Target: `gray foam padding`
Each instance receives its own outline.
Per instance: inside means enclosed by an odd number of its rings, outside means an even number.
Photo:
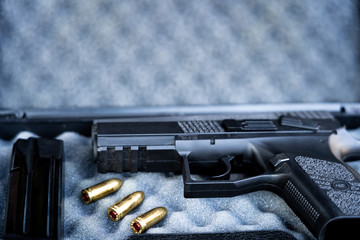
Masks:
[[[97,167],[93,160],[92,152],[91,139],[74,133],[64,133],[57,138],[64,141],[65,158],[64,175],[64,237],[68,239],[126,239],[133,235],[130,226],[130,220],[155,207],[162,206],[168,208],[168,214],[164,221],[149,230],[146,234],[180,234],[221,233],[255,231],[282,231],[290,234],[297,239],[313,239],[312,235],[282,199],[275,194],[267,191],[260,191],[229,198],[203,198],[187,199],[183,197],[183,182],[182,177],[178,175],[158,173],[129,173],[117,174],[113,173],[101,174],[97,172]],[[0,140],[0,193],[0,233],[4,231],[8,176],[12,145],[18,137],[26,139],[34,134],[23,132],[10,141]],[[85,205],[80,199],[80,193],[82,189],[89,187],[110,178],[119,178],[123,180],[123,185],[118,192],[89,205]],[[106,212],[109,207],[130,193],[140,190],[145,192],[145,199],[142,204],[119,222],[112,222],[107,216]],[[360,173],[360,160],[349,164]],[[360,140],[360,128],[352,132],[353,136]]]
[[[35,108],[94,106],[129,106],[250,103],[360,101],[359,66],[359,22],[357,0],[301,1],[274,0],[270,1],[180,1],[96,1],[92,0],[66,1],[9,1],[1,0],[1,57],[0,72],[2,76],[2,86],[0,90],[0,102],[2,107],[28,107]]]
[[[227,232],[265,230],[282,230],[290,233],[299,239],[312,236],[282,199],[276,195],[265,191],[256,192],[236,197],[228,198],[187,199],[183,198],[183,181],[181,176],[169,174],[149,173],[98,174],[96,165],[92,159],[92,153],[91,140],[73,133],[66,133],[58,137],[65,142],[65,156],[64,181],[65,185],[64,208],[64,237],[72,239],[98,239],[102,238],[111,239],[125,239],[133,234],[130,228],[130,221],[137,216],[155,207],[162,206],[168,208],[168,215],[164,221],[146,233],[153,234],[174,234]],[[110,178],[119,178],[124,181],[123,185],[117,193],[89,205],[85,205],[80,199],[80,190]],[[143,203],[136,209],[119,222],[113,222],[107,217],[106,209],[127,195],[138,190],[144,191],[146,197]],[[5,166],[1,170],[1,222],[0,226],[4,226],[5,200],[9,170],[9,161],[13,141],[2,141],[0,145],[2,149],[1,166]],[[33,134],[23,133],[16,138],[27,138]]]

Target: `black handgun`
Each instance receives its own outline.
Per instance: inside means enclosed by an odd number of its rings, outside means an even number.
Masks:
[[[260,190],[269,190],[281,196],[305,224],[314,235],[321,239],[328,238],[340,231],[342,236],[352,236],[360,224],[360,175],[344,161],[360,160],[360,142],[354,139],[339,123],[337,119],[327,112],[308,111],[284,113],[236,115],[215,115],[163,117],[159,118],[154,117],[130,119],[95,121],[92,130],[94,151],[98,164],[98,172],[148,171],[153,172],[169,172],[182,173],[184,180],[184,197],[228,197]]]

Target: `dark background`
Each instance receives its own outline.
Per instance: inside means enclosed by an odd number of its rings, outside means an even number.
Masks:
[[[210,104],[321,102],[355,102],[360,100],[359,43],[359,21],[357,1],[346,0],[312,1],[287,1],[283,0],[269,1],[149,1],[145,0],[135,1],[12,1],[0,0],[0,37],[0,80],[0,108],[53,108],[113,106],[144,106]]]

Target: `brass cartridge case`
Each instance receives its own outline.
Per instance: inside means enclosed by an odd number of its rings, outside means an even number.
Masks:
[[[163,207],[157,207],[139,216],[131,221],[130,226],[134,233],[139,234],[144,232],[165,218],[167,214],[167,209]]]
[[[127,196],[112,206],[108,208],[107,213],[108,217],[113,221],[118,221],[121,219],[131,211],[135,208],[141,204],[145,197],[145,194],[141,191],[137,191]]]
[[[84,203],[89,204],[100,199],[109,195],[119,190],[122,185],[122,181],[119,179],[110,179],[90,187],[82,190],[80,195],[81,199]]]

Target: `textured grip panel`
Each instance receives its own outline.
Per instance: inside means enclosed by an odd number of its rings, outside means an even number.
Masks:
[[[317,220],[320,215],[315,209],[306,199],[290,180],[288,181],[285,186],[285,190],[284,194],[288,197],[293,201],[297,208],[302,209],[305,217],[308,221],[310,223],[313,225]]]
[[[330,199],[339,209],[343,214],[348,215],[360,215],[360,182],[354,176],[345,166],[340,163],[300,156],[296,156],[295,160],[300,166],[318,186],[321,189],[327,194]]]

